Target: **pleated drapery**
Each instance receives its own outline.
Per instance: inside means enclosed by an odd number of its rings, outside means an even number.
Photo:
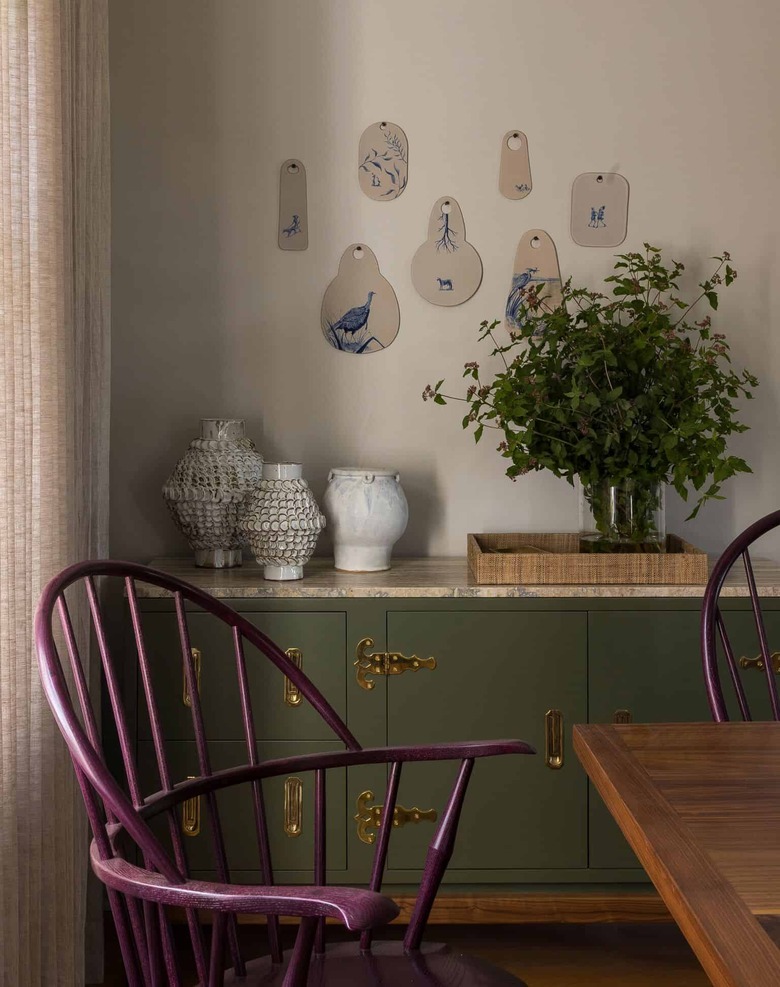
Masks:
[[[0,565],[0,986],[83,984],[87,867],[87,836],[83,810],[70,761],[40,689],[32,638],[33,614],[42,585],[68,562],[105,555],[107,532],[109,345],[109,219],[108,20],[106,0],[0,0]]]

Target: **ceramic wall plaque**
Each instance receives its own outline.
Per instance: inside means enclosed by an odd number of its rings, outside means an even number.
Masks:
[[[321,312],[321,328],[326,339],[338,351],[355,354],[367,354],[383,350],[392,343],[398,332],[400,321],[399,305],[393,288],[381,274],[376,257],[367,245],[356,243],[349,246],[342,255],[338,273],[325,292]]]
[[[278,246],[284,250],[305,250],[308,246],[308,227],[306,173],[303,163],[296,159],[289,159],[281,165],[280,176]]]
[[[412,261],[411,273],[414,286],[420,295],[433,304],[444,306],[453,306],[461,304],[473,296],[481,284],[483,273],[482,261],[475,248],[466,241],[464,218],[459,205],[452,196],[444,196],[436,201],[431,212],[428,229],[428,238],[417,250]]]
[[[405,133],[398,125],[388,121],[383,121],[369,126],[362,135],[359,142],[358,175],[361,189],[369,198],[379,201],[391,201],[401,195],[406,188],[408,175],[408,143]]]
[[[627,180],[621,174],[604,172],[593,172],[579,175],[574,181],[572,189],[571,236],[576,243],[583,246],[594,246],[613,247],[622,243],[627,236],[629,187]]]
[[[516,129],[507,132],[502,139],[499,176],[499,189],[502,195],[513,200],[521,199],[527,196],[532,190],[532,184],[527,136],[521,131]]]
[[[556,248],[550,236],[544,230],[530,230],[523,234],[516,251],[510,291],[508,296],[505,315],[507,327],[521,328],[524,309],[524,289],[538,285],[542,286],[540,292],[542,310],[551,311],[561,304],[561,288],[562,284]]]

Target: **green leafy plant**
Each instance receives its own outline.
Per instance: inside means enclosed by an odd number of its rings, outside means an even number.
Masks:
[[[571,278],[563,285],[561,305],[551,309],[545,302],[545,284],[531,284],[523,290],[517,328],[507,327],[508,341],[497,341],[498,321],[481,323],[478,339],[488,341],[504,365],[490,378],[481,375],[478,362],[466,362],[463,376],[471,381],[464,397],[444,393],[444,380],[426,387],[422,398],[440,404],[459,399],[468,405],[462,428],[473,427],[477,443],[488,428],[504,433],[497,450],[510,461],[506,473],[512,480],[533,470],[545,469],[572,482],[578,477],[586,490],[598,490],[606,480],[618,483],[631,480],[637,488],[669,482],[686,501],[691,487],[697,494],[691,518],[709,498],[723,499],[718,491],[728,477],[751,469],[743,459],[727,454],[728,437],[749,427],[737,421],[737,400],[750,397],[758,379],[748,371],[733,371],[725,336],[713,331],[710,315],[692,322],[693,309],[702,301],[717,310],[719,290],[736,279],[728,252],[712,259],[718,264],[713,274],[699,285],[699,293],[690,304],[678,295],[684,264],[673,260],[665,265],[659,249],[645,243],[643,251],[618,255],[613,274],[605,279],[610,295],[572,285]]]

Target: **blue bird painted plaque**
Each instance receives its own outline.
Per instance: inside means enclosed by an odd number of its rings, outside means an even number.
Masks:
[[[323,334],[332,347],[340,352],[362,355],[381,351],[391,344],[397,335],[400,322],[400,311],[394,290],[380,272],[377,260],[371,249],[364,244],[351,244],[342,256],[337,276],[329,285],[324,296],[321,313],[321,327]]]

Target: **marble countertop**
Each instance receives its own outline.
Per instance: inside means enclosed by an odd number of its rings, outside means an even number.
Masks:
[[[260,565],[246,561],[242,567],[224,570],[196,568],[191,558],[158,558],[150,562],[151,566],[191,583],[221,599],[280,599],[301,598],[322,599],[357,598],[702,598],[704,585],[567,584],[551,585],[478,585],[473,580],[465,558],[401,558],[394,560],[392,569],[386,572],[361,574],[339,572],[334,569],[332,559],[317,558],[305,567],[303,580],[286,582],[265,581]],[[780,564],[756,558],[754,568],[760,594],[765,597],[780,597]],[[722,592],[723,597],[747,597],[748,593],[743,571],[736,565]],[[168,593],[155,587],[138,584],[138,595],[147,598],[167,597]]]

